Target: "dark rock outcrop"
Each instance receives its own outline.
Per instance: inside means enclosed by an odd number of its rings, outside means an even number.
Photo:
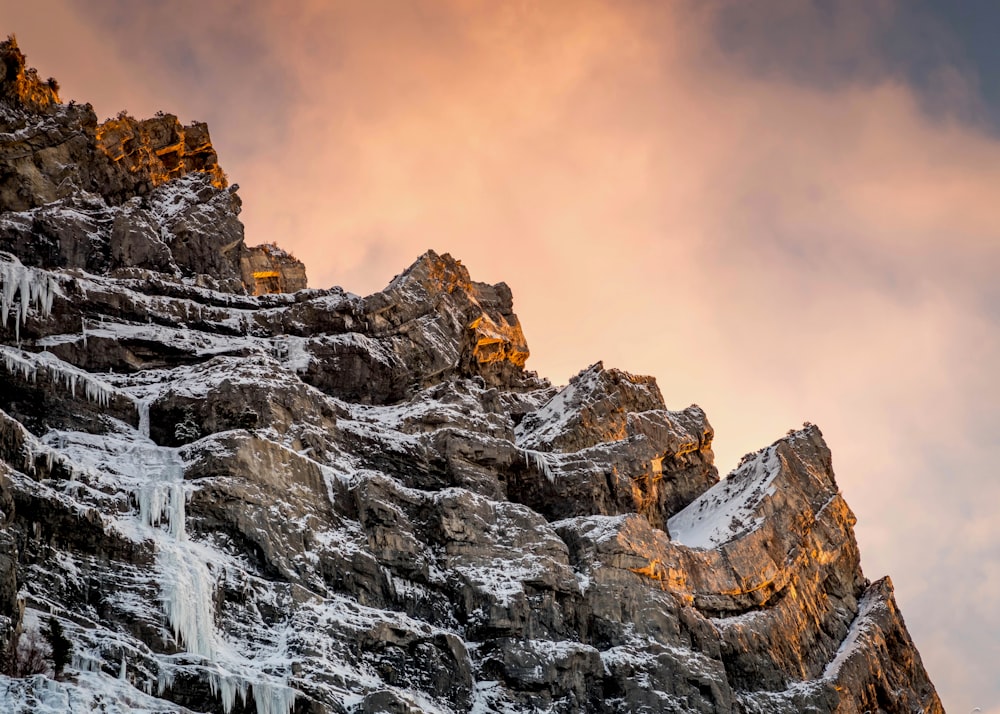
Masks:
[[[144,270],[231,293],[292,292],[306,288],[305,267],[287,253],[264,246],[245,247],[237,186],[228,186],[205,124],[182,125],[174,115],[164,114],[141,122],[125,114],[99,124],[91,106],[59,103],[53,80],[43,84],[29,67],[13,36],[0,44],[0,123],[0,251],[12,252],[25,264],[47,268],[79,268],[98,275]],[[254,272],[277,273],[277,281],[257,280]]]
[[[507,286],[475,283],[458,260],[428,251],[380,292],[361,298],[338,289],[306,291],[302,265],[273,245],[245,249],[236,187],[226,187],[203,126],[181,127],[172,116],[97,126],[88,107],[65,106],[29,72],[15,43],[0,44],[0,170],[0,524],[0,649],[7,662],[50,615],[63,626],[75,653],[65,681],[0,676],[0,710],[26,712],[61,701],[70,711],[247,712],[270,714],[341,712],[943,712],[885,579],[872,583],[862,574],[852,514],[837,488],[830,453],[818,428],[809,425],[751,456],[722,481],[713,465],[712,428],[700,407],[668,411],[654,380],[593,364],[560,389],[524,369],[529,352]]]

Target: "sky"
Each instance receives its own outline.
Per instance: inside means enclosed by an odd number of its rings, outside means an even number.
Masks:
[[[527,366],[559,384],[594,361],[656,377],[671,409],[700,403],[715,428],[719,471],[806,421],[820,425],[833,451],[838,482],[854,512],[866,576],[891,575],[904,618],[948,710],[1000,714],[1000,389],[1000,208],[1000,46],[995,40],[1000,6],[990,1],[831,1],[477,0],[134,3],[129,0],[0,0],[0,32],[15,32],[30,64],[61,81],[63,100],[90,101],[102,120],[124,109],[141,118],[161,110],[208,123],[223,167],[241,192],[248,244],[276,241],[305,262],[313,288],[339,285],[359,295],[377,291],[428,248],[460,258],[477,281],[509,283],[532,354]]]

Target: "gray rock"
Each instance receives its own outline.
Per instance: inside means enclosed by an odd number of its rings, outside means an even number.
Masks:
[[[0,710],[27,710],[42,696],[70,696],[85,709],[319,714],[329,712],[768,712],[943,711],[885,579],[871,584],[861,570],[852,514],[837,488],[826,443],[815,426],[790,432],[719,481],[711,447],[714,432],[700,407],[668,411],[654,380],[593,364],[560,389],[524,369],[529,351],[507,285],[476,283],[459,261],[430,251],[373,296],[306,288],[302,265],[276,247],[246,249],[235,187],[226,187],[204,126],[181,127],[170,114],[141,123],[125,117],[98,128],[89,109],[59,105],[54,91],[27,71],[16,44],[0,43],[0,169],[0,294],[7,317],[0,331],[0,647],[9,656],[40,618],[57,617],[74,647],[66,682],[0,677]]]

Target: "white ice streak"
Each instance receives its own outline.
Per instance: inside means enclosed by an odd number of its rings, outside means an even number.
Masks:
[[[23,265],[14,255],[0,252],[0,323],[5,328],[16,297],[19,301],[15,314],[15,338],[20,341],[20,328],[26,321],[29,307],[33,305],[41,313],[47,317],[51,312],[54,297],[58,289],[55,279],[46,271]]]
[[[136,405],[139,418],[138,425],[138,430],[140,435],[148,439],[150,436],[150,409],[153,398],[148,396],[141,399],[136,399]]]
[[[242,705],[246,703],[248,692],[252,692],[257,714],[287,714],[292,710],[298,692],[282,683],[263,680],[250,681],[243,675],[234,675],[227,673],[212,673],[209,677],[210,687],[213,694],[219,698],[223,706],[224,711],[229,712],[235,707],[237,695]]]
[[[236,706],[237,699],[245,705],[251,692],[258,714],[288,714],[293,707],[297,692],[288,686],[286,679],[260,672],[262,664],[247,658],[227,643],[215,629],[215,600],[216,577],[209,564],[219,556],[212,549],[188,539],[185,524],[186,492],[184,486],[184,464],[178,449],[157,446],[148,441],[150,396],[136,401],[139,412],[140,431],[145,439],[131,449],[135,470],[143,476],[135,495],[139,508],[139,520],[156,543],[158,582],[162,606],[175,638],[189,653],[203,657],[215,666],[207,672],[211,692],[217,696],[227,714]],[[173,673],[169,667],[163,667],[158,684],[160,693],[171,686]]]
[[[198,549],[178,540],[173,542],[160,541],[157,556],[157,563],[160,574],[161,601],[175,637],[182,643],[188,652],[211,659],[216,656],[216,639],[213,602],[215,587],[215,580],[205,561],[199,556]]]
[[[148,447],[140,445],[134,448],[133,452],[138,473],[145,476],[135,495],[139,508],[140,520],[146,525],[152,527],[165,523],[171,536],[178,541],[186,541],[185,522],[185,495],[183,477],[183,463],[176,450],[160,447]]]
[[[308,371],[312,358],[307,346],[308,340],[302,337],[284,335],[272,339],[272,355],[288,369],[298,374],[302,374]]]
[[[211,572],[196,545],[188,543],[185,525],[184,463],[176,449],[138,443],[132,450],[136,471],[144,476],[135,494],[139,509],[139,518],[146,527],[155,530],[151,534],[157,543],[157,565],[162,604],[176,639],[191,653],[211,658],[215,655],[215,643],[213,598],[215,582]],[[155,528],[165,524],[167,537]]]

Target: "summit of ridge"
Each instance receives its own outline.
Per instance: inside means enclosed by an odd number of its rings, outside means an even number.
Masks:
[[[33,76],[13,38],[0,46],[0,466],[0,712],[280,714],[674,712],[741,714],[944,712],[896,603],[890,579],[868,580],[861,568],[853,514],[836,484],[831,452],[816,426],[787,433],[719,480],[709,419],[697,404],[670,410],[654,379],[594,363],[560,388],[526,369],[529,351],[508,285],[476,282],[458,259],[428,250],[379,292],[360,297],[338,288],[306,290],[305,267],[274,243],[245,247],[237,187],[227,183],[203,125],[181,126],[172,115],[99,125],[89,105],[60,104],[55,87]],[[70,650],[63,663],[44,639]]]

